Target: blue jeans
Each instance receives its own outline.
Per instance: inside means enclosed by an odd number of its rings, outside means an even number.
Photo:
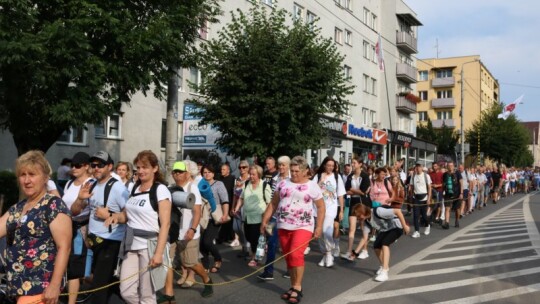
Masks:
[[[267,257],[266,262],[267,266],[265,266],[264,272],[271,274],[273,274],[274,269],[274,265],[273,262],[274,262],[276,254],[278,241],[278,235],[277,231],[276,218],[272,217],[269,223],[273,223],[274,225],[272,232],[272,235],[267,237]]]

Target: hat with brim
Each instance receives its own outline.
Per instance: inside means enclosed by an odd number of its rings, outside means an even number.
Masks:
[[[99,151],[93,155],[90,159],[91,162],[97,160],[105,164],[114,164],[114,163],[111,157],[107,152],[103,151]]]
[[[186,164],[182,161],[178,161],[174,163],[172,170],[175,171],[183,171],[183,172],[187,171]]]
[[[83,152],[77,152],[72,158],[71,163],[74,164],[88,164],[90,160],[90,156],[87,153]]]

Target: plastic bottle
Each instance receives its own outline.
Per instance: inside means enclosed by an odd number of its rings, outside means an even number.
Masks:
[[[266,240],[265,236],[262,234],[261,234],[258,240],[257,248],[256,251],[255,260],[260,261],[262,260],[265,254]]]

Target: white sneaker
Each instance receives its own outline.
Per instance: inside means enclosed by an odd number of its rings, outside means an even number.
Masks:
[[[236,239],[230,243],[231,248],[232,247],[235,247],[240,246],[240,243],[238,239]]]
[[[327,256],[325,255],[324,255],[320,262],[319,261],[318,266],[323,267],[327,266],[326,265]]]
[[[417,231],[415,231],[412,235],[411,237],[414,238],[419,238],[420,237],[420,233]]]
[[[350,259],[350,255],[352,254],[348,253],[343,253],[339,256],[343,259],[351,260]]]
[[[329,268],[333,266],[334,264],[334,257],[335,256],[328,254],[326,256],[326,264],[325,266]]]
[[[340,255],[340,249],[338,248],[334,248],[332,251],[332,256],[336,258],[338,258]]]
[[[424,231],[424,235],[426,235],[426,236],[430,234],[430,225],[427,226],[429,227],[426,227]]]
[[[374,234],[369,240],[370,242],[374,242],[376,240],[376,236]]]
[[[388,270],[383,270],[375,277],[375,281],[379,282],[383,282],[388,280]]]
[[[358,259],[365,259],[369,257],[368,251],[366,250],[362,250],[358,257]]]
[[[383,270],[383,266],[380,266],[376,272],[374,273],[377,275],[379,275]]]
[[[307,249],[304,250],[304,255],[305,255],[309,254],[311,249],[310,248],[309,246],[305,248]]]

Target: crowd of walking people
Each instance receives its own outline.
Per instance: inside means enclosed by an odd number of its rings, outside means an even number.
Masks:
[[[318,167],[310,167],[303,156],[266,157],[263,166],[243,160],[238,164],[239,177],[232,176],[230,164],[224,162],[219,169],[202,161],[185,160],[174,163],[171,174],[172,184],[168,185],[156,154],[147,150],[138,153],[132,162],[120,161],[115,163],[107,151],[99,151],[91,156],[79,151],[70,159],[64,159],[58,169],[58,183],[51,182],[52,168],[41,151],[30,151],[17,158],[15,171],[24,199],[12,206],[0,219],[0,237],[5,237],[5,267],[8,295],[18,303],[57,303],[61,292],[68,291],[67,303],[107,303],[112,293],[116,293],[127,303],[175,303],[174,287],[191,288],[199,277],[204,287],[200,296],[209,298],[214,292],[212,277],[226,267],[218,245],[225,244],[238,249],[238,256],[246,259],[248,267],[265,267],[257,277],[264,281],[273,280],[276,257],[280,249],[285,258],[290,288],[279,297],[289,303],[300,303],[303,296],[302,282],[306,264],[304,258],[318,244],[321,259],[317,266],[334,267],[336,257],[351,261],[369,258],[369,243],[373,241],[373,253],[380,262],[373,279],[381,283],[389,279],[390,247],[404,234],[414,238],[429,236],[432,225],[439,225],[442,229],[459,228],[462,218],[491,204],[496,204],[501,197],[540,189],[540,173],[538,169],[497,166],[474,166],[469,168],[449,162],[443,164],[433,163],[429,169],[417,162],[405,171],[403,158],[392,165],[374,168],[355,155],[349,164],[341,164],[327,156]],[[89,295],[76,295],[83,287],[94,291]],[[405,218],[412,215],[413,227],[409,227]],[[117,280],[120,284],[104,288]]]

